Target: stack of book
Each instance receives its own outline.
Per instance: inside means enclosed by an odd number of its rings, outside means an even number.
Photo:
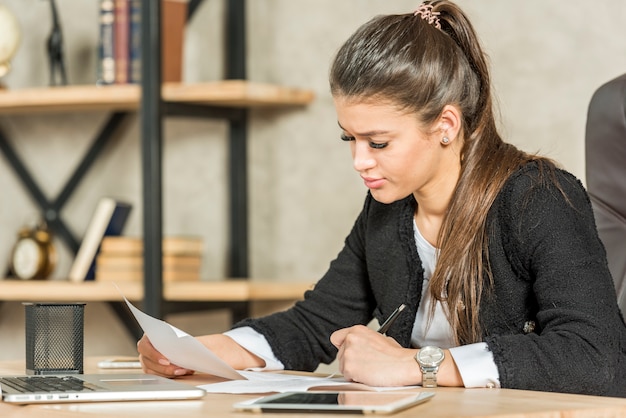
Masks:
[[[120,236],[106,236],[102,241],[99,253],[96,258],[95,278],[99,281],[143,281],[143,238]],[[162,269],[164,282],[177,281],[191,281],[200,280],[200,273],[202,261],[202,253],[203,243],[201,238],[195,237],[188,237],[177,236],[173,237],[164,237],[162,245],[163,260]]]
[[[141,76],[141,0],[100,0],[98,63],[97,83],[102,85],[117,84],[140,83]],[[187,13],[187,2],[183,0],[162,0],[161,7],[162,34],[161,38],[162,66],[162,81],[180,82],[182,78],[182,64],[184,37]]]

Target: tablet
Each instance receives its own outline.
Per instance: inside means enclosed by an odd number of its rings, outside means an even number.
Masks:
[[[391,392],[345,391],[311,391],[309,392],[289,392],[272,395],[245,402],[240,402],[233,405],[236,411],[263,412],[285,412],[298,413],[309,412],[316,413],[325,412],[367,414],[390,414],[413,406],[429,400],[434,396],[434,392]]]

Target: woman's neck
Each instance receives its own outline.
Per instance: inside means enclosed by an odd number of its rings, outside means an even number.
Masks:
[[[423,189],[414,192],[414,197],[417,202],[417,206],[414,216],[416,224],[420,232],[425,239],[434,246],[438,248],[438,236],[459,178],[460,174],[460,164],[454,165]]]

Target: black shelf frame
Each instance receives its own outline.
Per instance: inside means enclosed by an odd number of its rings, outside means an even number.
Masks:
[[[13,170],[41,212],[41,217],[46,223],[48,228],[65,243],[72,253],[76,254],[80,245],[80,240],[75,237],[61,216],[61,211],[81,181],[103,150],[117,138],[118,129],[129,113],[121,112],[116,112],[111,115],[102,128],[92,141],[90,146],[80,162],[55,199],[48,199],[25,164],[4,132],[0,129],[0,148]]]
[[[249,274],[248,236],[247,125],[248,110],[241,108],[234,109],[225,107],[171,103],[164,102],[161,96],[161,3],[150,0],[142,0],[142,57],[141,108],[142,164],[144,220],[143,226],[144,242],[144,298],[143,309],[147,314],[159,318],[170,312],[194,308],[189,304],[166,303],[163,299],[162,264],[162,179],[163,137],[162,123],[164,115],[226,119],[229,124],[229,238],[229,278],[247,278]],[[230,0],[226,2],[225,30],[226,34],[226,79],[246,79],[246,43],[245,0]],[[248,309],[247,301],[231,305],[234,319],[240,319]],[[202,0],[191,0],[188,4],[188,20],[192,18]],[[200,303],[196,308],[208,308],[216,305],[209,303]]]

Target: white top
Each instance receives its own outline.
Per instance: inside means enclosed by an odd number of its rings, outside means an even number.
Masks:
[[[500,387],[499,374],[492,355],[486,343],[477,343],[457,347],[453,347],[454,341],[451,327],[440,302],[436,302],[435,312],[431,323],[428,325],[428,314],[433,301],[428,289],[430,280],[436,265],[438,253],[437,249],[424,238],[414,222],[414,235],[419,256],[422,261],[424,272],[424,278],[421,301],[413,328],[411,342],[413,347],[423,347],[427,345],[432,345],[449,349],[452,356],[458,368],[465,387]]]
[[[440,303],[437,304],[432,322],[428,325],[428,314],[432,299],[428,291],[429,280],[434,270],[437,259],[437,249],[428,242],[421,234],[414,222],[414,234],[418,253],[424,267],[424,279],[421,302],[416,316],[411,338],[412,347],[422,347],[428,345],[432,345],[448,349],[456,364],[466,388],[485,387],[500,387],[499,374],[492,355],[486,343],[476,343],[453,348],[452,330]],[[285,367],[274,355],[264,336],[249,327],[243,327],[230,330],[224,333],[235,340],[241,346],[263,359],[266,363],[265,367],[258,370],[281,370]]]

